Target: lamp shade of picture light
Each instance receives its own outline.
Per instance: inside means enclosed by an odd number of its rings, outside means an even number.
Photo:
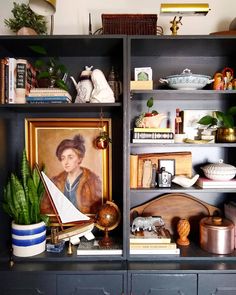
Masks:
[[[209,4],[203,3],[197,3],[199,4],[193,3],[183,4],[177,3],[165,3],[160,5],[160,13],[163,14],[170,14],[193,15],[205,15],[210,11]]]
[[[56,0],[29,0],[29,5],[31,9],[31,10],[40,15],[45,16],[49,16],[53,15],[56,11]]]

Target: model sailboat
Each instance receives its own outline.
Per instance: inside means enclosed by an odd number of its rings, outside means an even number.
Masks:
[[[94,237],[91,231],[93,230],[94,224],[92,220],[86,215],[79,211],[57,187],[43,171],[41,171],[40,174],[44,185],[47,192],[54,211],[57,217],[59,223],[62,229],[58,234],[58,238],[66,240],[70,239],[73,245],[74,244],[78,243],[80,237],[85,236],[89,240],[93,239]],[[78,225],[65,229],[64,228],[65,224],[72,223],[74,224],[78,222]]]

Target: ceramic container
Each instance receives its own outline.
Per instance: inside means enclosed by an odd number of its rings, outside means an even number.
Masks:
[[[203,217],[200,222],[200,244],[201,248],[208,252],[216,254],[228,254],[234,251],[234,226],[233,222],[227,219],[224,219],[220,217]]]
[[[28,257],[37,255],[45,251],[46,241],[46,226],[44,222],[36,223],[38,224],[25,225],[21,225],[17,224],[14,222],[12,222],[12,243],[13,253],[15,256],[22,257]]]
[[[190,69],[186,69],[179,75],[174,75],[168,76],[165,78],[161,78],[159,81],[162,83],[167,83],[170,88],[181,90],[192,90],[201,89],[207,85],[211,83],[215,80],[209,76],[197,74],[192,74]]]
[[[223,163],[223,161],[221,158],[218,163],[214,163],[206,165],[200,168],[203,170],[203,171],[206,177],[213,180],[220,180],[225,181],[230,180],[234,178],[236,173],[236,167],[232,165]]]

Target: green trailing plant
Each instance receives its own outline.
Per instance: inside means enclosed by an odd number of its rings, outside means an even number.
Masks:
[[[63,80],[63,76],[67,71],[67,69],[65,65],[61,64],[57,58],[55,57],[49,57],[48,60],[42,59],[37,59],[34,64],[37,70],[37,80],[44,79],[48,79],[50,82],[50,86],[52,87],[56,86],[67,91],[68,91],[68,87],[64,81]],[[41,46],[37,45],[34,45],[30,46],[31,50],[45,57],[49,56],[45,48]]]
[[[153,97],[151,97],[147,100],[146,105],[148,109],[147,113],[145,113],[147,117],[147,114],[150,114],[150,116],[153,116],[158,114],[159,113],[155,110],[150,111],[150,110],[153,106],[154,102]]]
[[[16,32],[23,27],[29,27],[33,29],[39,34],[47,34],[47,23],[44,16],[39,15],[35,13],[30,9],[29,4],[18,4],[15,2],[13,2],[14,7],[11,11],[13,15],[13,18],[5,19],[4,22],[6,26],[10,28],[13,32]]]
[[[36,168],[31,169],[26,155],[26,151],[24,150],[22,155],[21,168],[21,177],[18,177],[15,173],[11,173],[10,177],[4,189],[3,209],[14,221],[17,224],[26,225],[33,224],[44,221],[47,225],[49,220],[48,216],[42,215],[40,212],[40,205],[42,197],[44,193],[44,187],[42,181]]]
[[[214,112],[213,116],[207,115],[201,118],[198,122],[199,124],[207,126],[209,128],[214,126],[218,127],[229,128],[234,128],[235,126],[234,121],[234,117],[236,114],[236,106],[231,106],[226,112],[216,111]]]

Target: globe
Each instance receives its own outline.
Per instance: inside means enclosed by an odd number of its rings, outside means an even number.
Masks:
[[[101,241],[98,243],[102,246],[111,246],[112,242],[111,238],[108,235],[108,231],[110,231],[116,228],[119,224],[121,216],[120,211],[118,207],[114,202],[108,201],[106,203],[101,206],[96,215],[95,222],[96,227],[100,229],[101,230],[105,231],[105,235]]]

